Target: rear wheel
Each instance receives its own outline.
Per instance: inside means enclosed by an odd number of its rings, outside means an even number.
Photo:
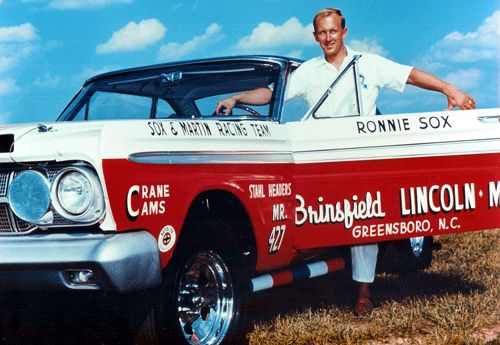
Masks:
[[[415,237],[413,238],[405,239],[396,241],[386,242],[380,245],[379,255],[377,265],[377,271],[388,272],[413,272],[430,267],[432,262],[433,244],[433,237]]]
[[[402,262],[403,266],[406,271],[412,272],[430,267],[432,262],[433,242],[433,237],[415,237],[409,239],[403,240],[398,244],[398,248],[401,254]]]

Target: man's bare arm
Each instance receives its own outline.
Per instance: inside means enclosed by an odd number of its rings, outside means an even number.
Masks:
[[[408,78],[407,83],[425,89],[443,93],[448,98],[448,110],[458,107],[463,110],[476,109],[476,103],[474,99],[463,91],[459,90],[452,85],[440,79],[429,73],[413,68]]]
[[[242,93],[234,95],[228,98],[222,100],[218,102],[215,111],[216,115],[229,115],[232,113],[232,109],[235,107],[236,103],[240,103],[252,105],[264,105],[269,103],[271,99],[272,95],[272,91],[268,88],[263,87],[255,89]],[[223,108],[225,108],[225,112],[222,113]]]

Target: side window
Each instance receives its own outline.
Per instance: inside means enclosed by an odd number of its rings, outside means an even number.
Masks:
[[[156,118],[162,119],[170,117],[176,114],[176,113],[170,105],[169,103],[162,99],[158,99],[157,106],[156,114]]]
[[[310,85],[311,90],[306,90],[308,101],[301,97],[285,101],[282,118],[283,123],[298,121],[305,119],[329,119],[343,117],[359,116],[363,113],[361,101],[361,94],[363,92],[363,76],[357,72],[357,68],[355,64],[358,60],[360,56],[355,56],[351,62],[341,71],[335,80],[324,80],[316,85]]]
[[[146,119],[150,118],[152,99],[148,97],[116,93],[105,92],[97,91],[92,97],[89,102],[88,120],[102,120],[125,119]]]
[[[283,109],[283,113],[282,120],[283,123],[301,121],[301,120],[309,108],[307,101],[302,97],[297,97],[292,99],[285,101]]]
[[[224,99],[232,96],[240,92],[221,94],[209,97],[202,98],[195,101],[195,103],[199,110],[202,115],[212,115],[215,109],[218,102],[223,99]],[[258,114],[268,116],[270,109],[270,104],[266,105],[259,106],[253,105],[249,105],[248,107],[256,111]],[[233,115],[253,115],[250,113],[242,109],[235,107],[232,112]]]
[[[355,116],[359,115],[357,107],[355,84],[355,79],[353,73],[348,73],[340,79],[333,89],[331,93],[320,107],[316,111],[313,116],[316,118],[325,118],[340,117]]]

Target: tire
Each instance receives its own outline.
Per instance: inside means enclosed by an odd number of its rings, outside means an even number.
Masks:
[[[239,252],[214,241],[201,245],[191,240],[189,244],[185,243],[175,253],[165,272],[162,284],[156,293],[149,313],[140,328],[135,344],[186,344],[190,345],[199,344],[213,345],[226,344],[243,344],[245,333],[245,313],[249,282],[249,278],[242,256]],[[222,243],[226,243],[226,239],[219,239]],[[214,239],[218,237],[206,236]]]
[[[430,267],[432,262],[433,242],[433,237],[415,237],[408,239],[404,240],[400,245],[400,249],[401,255],[403,259],[403,263],[407,271],[412,272]]]
[[[379,256],[377,266],[377,272],[383,272],[399,273],[410,272],[415,272],[430,267],[432,263],[433,245],[433,237],[416,237],[408,239],[387,242],[380,246]]]

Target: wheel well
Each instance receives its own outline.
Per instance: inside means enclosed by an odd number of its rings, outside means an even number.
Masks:
[[[179,240],[179,245],[190,243],[194,241],[207,241],[207,237],[212,238],[216,238],[222,249],[235,250],[240,251],[246,259],[249,268],[253,269],[256,264],[257,253],[256,242],[250,219],[246,210],[238,198],[234,195],[226,191],[217,190],[202,193],[193,200],[188,211],[181,233]],[[215,225],[208,228],[202,226],[209,222]],[[216,226],[223,223],[226,226]]]

